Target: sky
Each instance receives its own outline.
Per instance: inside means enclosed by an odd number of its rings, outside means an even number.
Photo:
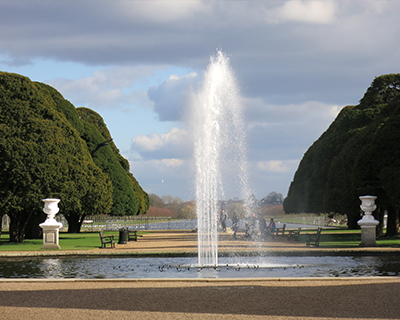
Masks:
[[[274,191],[286,195],[299,163],[306,151],[329,126],[343,106],[357,104],[375,77],[385,74],[399,72],[400,62],[400,1],[392,0],[231,0],[177,0],[173,1],[163,0],[103,0],[35,1],[1,0],[0,5],[0,71],[22,74],[32,80],[46,83],[56,88],[63,96],[77,107],[90,107],[102,116],[121,154],[129,160],[132,172],[146,192],[177,197],[186,200],[194,199],[193,145],[189,126],[184,116],[191,109],[190,94],[199,90],[211,56],[221,49],[228,57],[239,86],[247,139],[249,182],[255,196],[260,199]],[[226,194],[227,198],[241,197],[239,193]]]

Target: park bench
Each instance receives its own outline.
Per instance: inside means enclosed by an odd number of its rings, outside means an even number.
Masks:
[[[137,241],[138,235],[137,236],[137,231],[135,230],[127,230],[127,240],[129,241],[134,240],[132,241]]]
[[[299,227],[298,230],[288,230],[288,240],[293,240],[298,241],[301,230],[301,227]]]
[[[277,236],[280,234],[283,236],[285,233],[286,224],[283,224],[282,228],[276,228],[275,233],[276,237]]]
[[[103,232],[99,232],[101,243],[101,248],[106,248],[106,245],[109,244],[110,244],[111,249],[112,248],[116,247],[115,246],[114,236],[113,235],[109,236],[104,236]]]
[[[319,247],[320,237],[322,229],[323,228],[318,228],[317,233],[315,234],[306,234],[307,238],[306,239],[306,246],[309,247],[311,245],[316,245],[314,246]]]

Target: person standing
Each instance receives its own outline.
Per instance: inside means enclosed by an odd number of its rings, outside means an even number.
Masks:
[[[273,218],[271,218],[270,221],[268,228],[268,229],[269,236],[270,234],[273,239],[275,238],[274,234],[276,229],[276,225]]]
[[[226,232],[226,225],[227,215],[224,209],[223,209],[221,213],[220,220],[222,232]]]

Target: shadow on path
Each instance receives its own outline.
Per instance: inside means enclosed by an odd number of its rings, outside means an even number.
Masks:
[[[157,312],[230,314],[310,317],[323,318],[329,317],[340,318],[361,318],[398,319],[400,315],[400,306],[397,301],[400,293],[400,282],[394,283],[380,283],[320,286],[281,286],[245,285],[198,286],[170,287],[148,287],[144,284],[121,288],[117,285],[113,287],[90,289],[86,288],[80,289],[78,284],[76,289],[42,290],[3,290],[0,283],[0,307],[82,309]]]

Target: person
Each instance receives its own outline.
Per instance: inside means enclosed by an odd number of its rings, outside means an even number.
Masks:
[[[220,215],[220,220],[222,232],[226,232],[226,225],[227,215],[225,211],[226,210],[222,210],[221,217]]]
[[[276,227],[273,217],[272,219],[271,217],[270,222],[268,227],[268,231],[267,229],[269,236],[270,234],[273,239],[274,237],[275,239],[274,234]]]
[[[245,237],[248,238],[253,238],[257,236],[256,224],[257,220],[256,215],[254,214],[252,215],[246,219],[246,232]]]
[[[267,234],[267,225],[265,220],[263,216],[261,215],[259,215],[259,225],[260,235],[261,239],[265,239],[265,238]]]
[[[239,219],[236,213],[233,213],[232,220],[232,226],[231,228],[234,233],[233,235],[234,239],[236,239],[236,235],[239,228],[238,223],[239,225]]]

